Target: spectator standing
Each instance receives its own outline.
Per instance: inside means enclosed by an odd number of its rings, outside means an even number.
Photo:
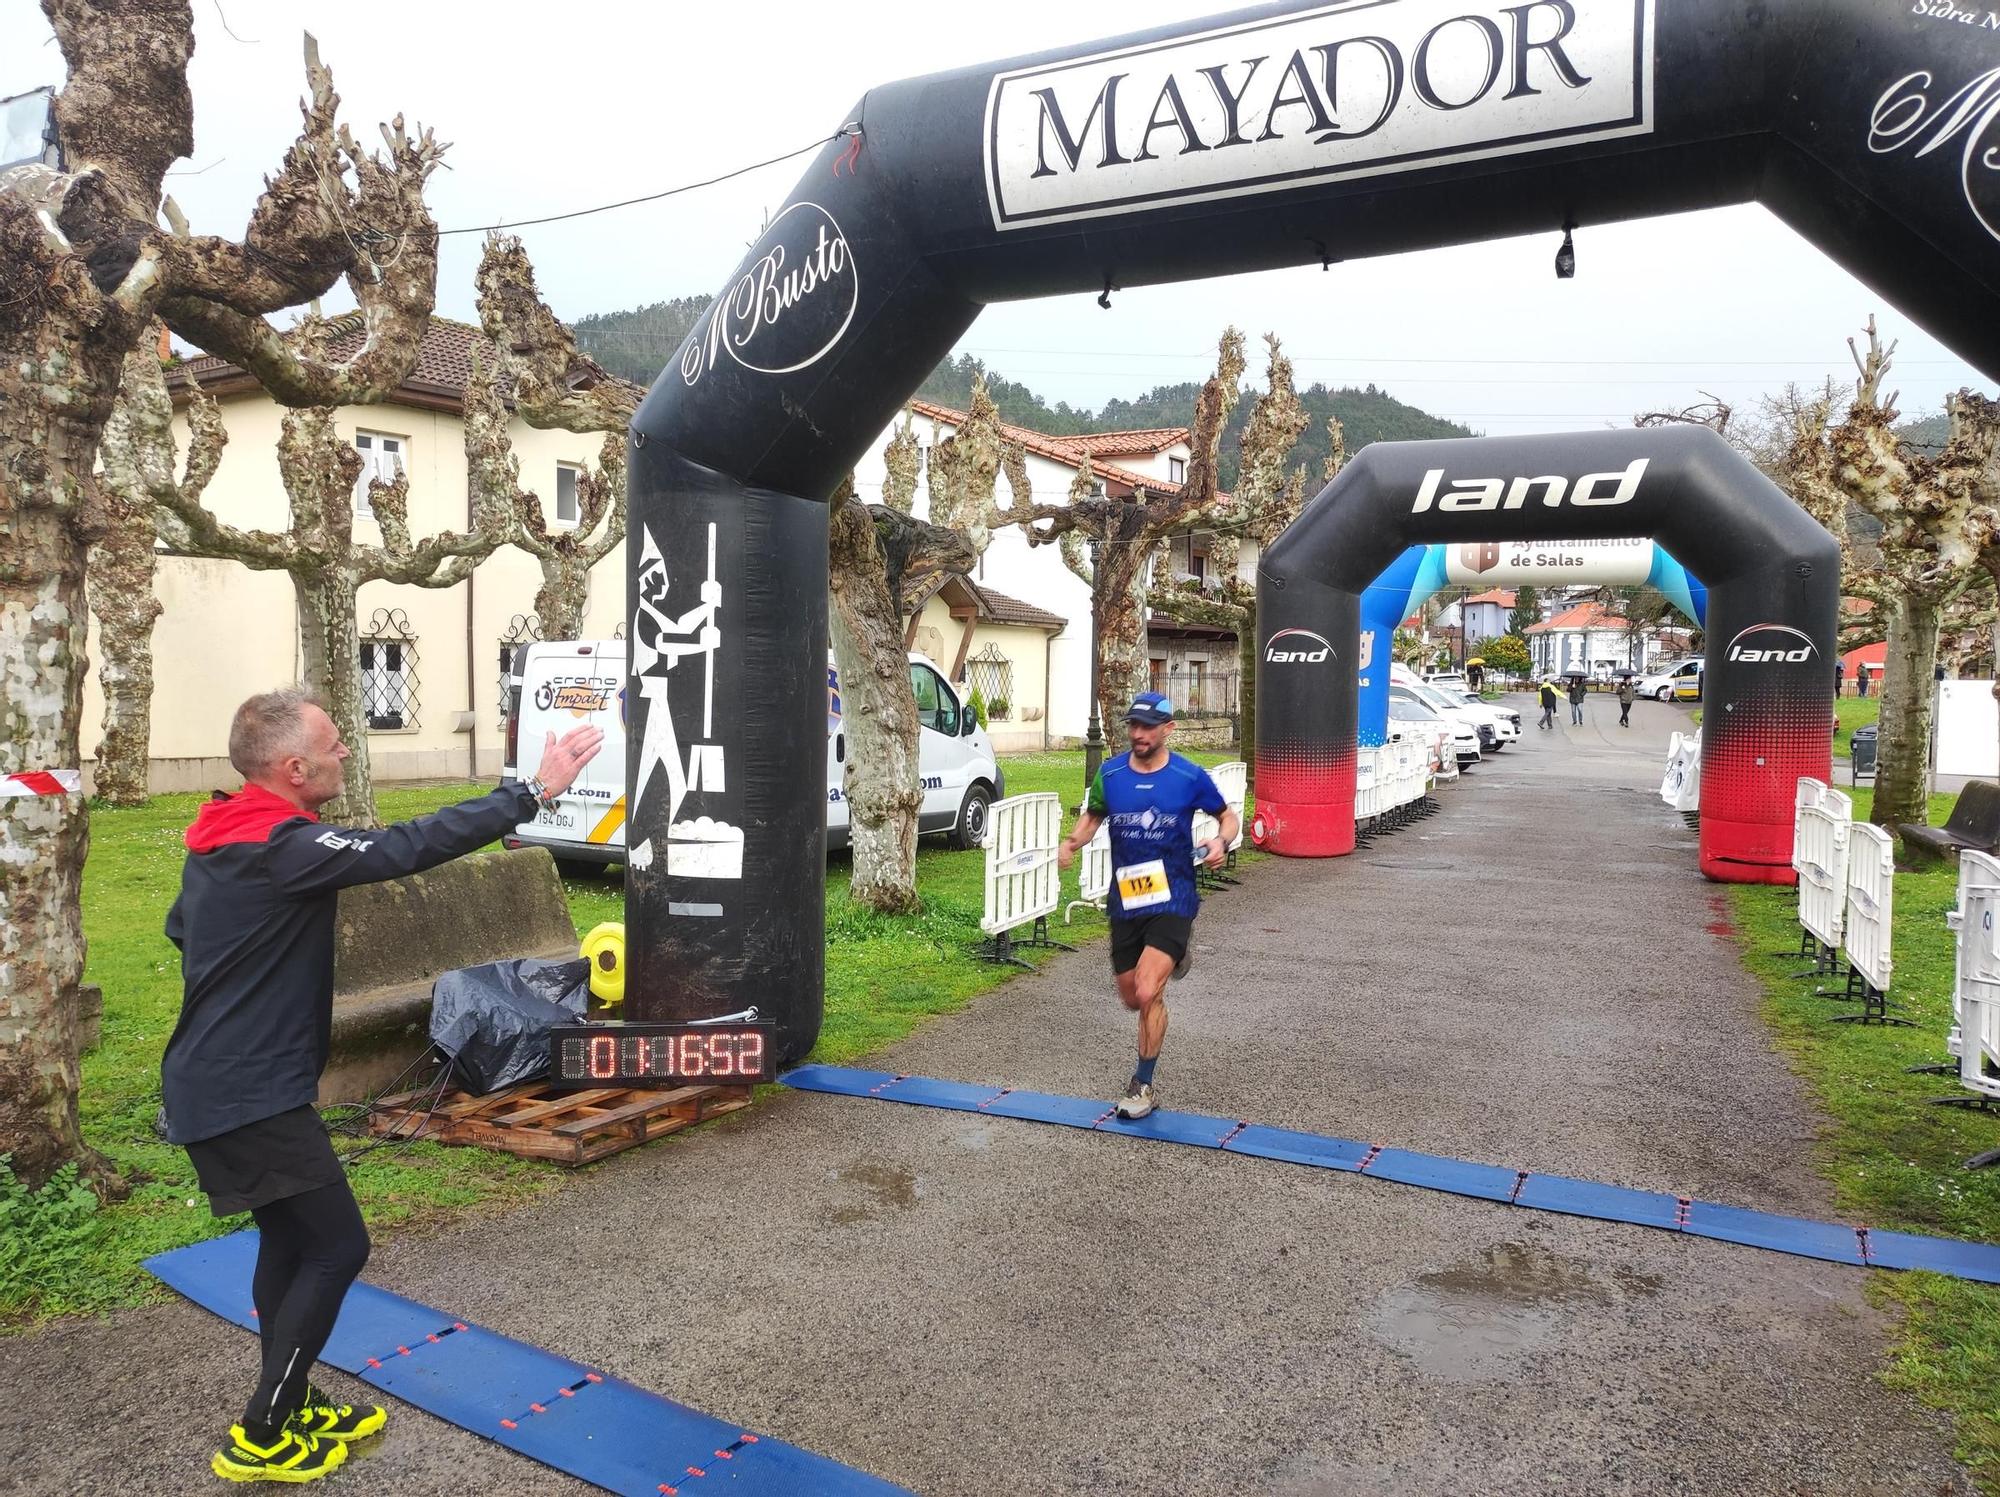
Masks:
[[[1585,683],[1581,676],[1571,676],[1568,689],[1568,699],[1571,707],[1572,725],[1582,725],[1584,721],[1584,703],[1586,695]]]
[[[1637,695],[1633,680],[1629,675],[1620,679],[1617,691],[1617,699],[1621,709],[1620,726],[1629,727],[1629,714]]]
[[[1857,666],[1857,692],[1860,697],[1866,698],[1869,692],[1870,678],[1870,669],[1868,663],[1864,661]]]
[[[1845,667],[1844,660],[1836,659],[1834,670],[1835,695],[1840,697],[1844,685]]]
[[[1539,727],[1545,730],[1552,730],[1555,712],[1559,701],[1558,693],[1552,679],[1544,679],[1539,693],[1542,710]]]

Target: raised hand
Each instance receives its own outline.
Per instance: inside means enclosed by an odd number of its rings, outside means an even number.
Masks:
[[[553,731],[548,734],[542,758],[536,773],[549,795],[559,795],[571,785],[582,768],[594,758],[601,748],[604,736],[602,730],[592,726],[584,726],[569,731],[559,741]]]

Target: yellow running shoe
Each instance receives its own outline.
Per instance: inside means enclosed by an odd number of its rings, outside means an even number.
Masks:
[[[346,1443],[353,1443],[377,1434],[386,1424],[386,1411],[381,1407],[372,1405],[360,1408],[336,1402],[331,1396],[315,1385],[308,1384],[305,1403],[291,1421],[291,1427],[309,1436]]]
[[[347,1447],[339,1441],[323,1439],[287,1427],[269,1447],[254,1443],[241,1424],[231,1425],[229,1445],[214,1454],[211,1464],[214,1474],[234,1482],[269,1481],[299,1483],[321,1479],[337,1469],[347,1456]]]

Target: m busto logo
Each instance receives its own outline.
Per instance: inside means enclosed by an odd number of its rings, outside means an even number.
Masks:
[[[834,216],[815,202],[797,202],[780,213],[767,230],[755,259],[720,296],[679,356],[683,381],[694,386],[726,357],[752,372],[777,375],[809,367],[825,356],[843,338],[858,305],[858,276],[850,246]]]
[[[1287,628],[1273,635],[1267,643],[1265,662],[1275,664],[1304,663],[1321,663],[1331,658],[1332,647],[1325,638],[1314,632],[1301,628]]]

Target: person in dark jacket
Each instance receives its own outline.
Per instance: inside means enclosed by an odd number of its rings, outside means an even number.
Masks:
[[[413,874],[479,848],[531,817],[566,788],[598,750],[603,734],[587,726],[547,742],[536,777],[383,830],[330,828],[317,821],[316,809],[341,793],[347,749],[328,714],[304,692],[288,689],[253,697],[236,711],[229,737],[230,760],[246,782],[242,792],[212,798],[187,830],[182,888],[167,918],[166,934],[181,951],[185,1002],[162,1061],[163,1096],[169,1140],[186,1148],[215,1217],[250,1211],[261,1235],[251,1289],[261,1338],[261,1379],[211,1468],[229,1480],[308,1481],[329,1473],[344,1461],[347,1443],[377,1433],[387,1415],[337,1404],[308,1381],[348,1289],[367,1259],[369,1242],[357,1205],[314,1105],[330,1042],[336,897],[339,889]]]
[[[1579,676],[1571,676],[1566,694],[1571,707],[1573,725],[1581,725],[1584,721],[1584,705],[1586,697],[1586,690],[1583,678]]]
[[[1620,678],[1617,690],[1617,698],[1620,708],[1620,726],[1630,726],[1629,714],[1635,702],[1637,693],[1632,677],[1628,675]]]
[[[1561,700],[1552,679],[1544,680],[1540,689],[1539,700],[1543,712],[1538,726],[1545,730],[1553,730],[1554,715]]]

